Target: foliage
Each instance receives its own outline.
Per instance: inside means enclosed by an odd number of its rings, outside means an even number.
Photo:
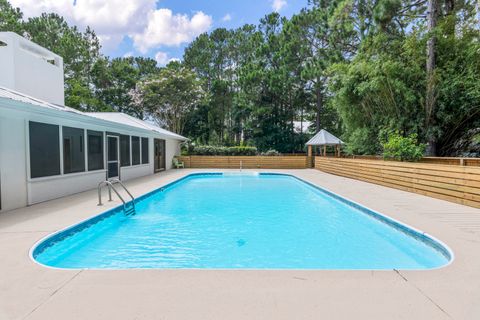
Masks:
[[[420,160],[423,156],[426,148],[426,144],[418,143],[417,134],[411,134],[405,137],[401,135],[397,132],[393,132],[389,133],[387,139],[382,143],[383,149],[383,155],[384,159],[389,159],[403,161],[416,161]]]
[[[207,98],[202,88],[201,82],[193,72],[178,62],[171,62],[156,74],[139,83],[136,89],[131,94],[132,99],[139,108],[146,111],[150,115],[161,125],[174,132],[181,134],[183,133],[186,121],[185,115],[195,109],[195,107]]]
[[[208,155],[231,156],[252,156],[257,154],[257,148],[248,146],[222,147],[224,146],[196,146],[190,145],[185,153],[187,155]]]
[[[15,32],[21,34],[23,33],[22,20],[23,15],[19,8],[13,8],[7,0],[0,0],[0,31],[10,31]]]
[[[353,131],[348,138],[348,143],[347,143],[344,151],[350,155],[374,155],[378,153],[381,146],[377,142],[377,137],[375,133],[368,129],[370,128],[363,127],[365,128],[358,128]]]
[[[108,59],[103,57],[97,61],[93,67],[92,74],[93,83],[96,89],[95,94],[101,101],[115,111],[126,113],[141,119],[145,118],[146,110],[135,102],[132,94],[136,88],[138,83],[157,74],[159,70],[157,66],[156,61],[150,58],[134,57]]]

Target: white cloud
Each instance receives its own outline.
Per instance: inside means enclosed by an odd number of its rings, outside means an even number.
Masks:
[[[180,62],[181,60],[178,58],[174,57],[170,58],[168,57],[168,53],[160,51],[158,51],[155,55],[155,59],[160,66],[164,66],[171,62],[176,61]]]
[[[287,1],[285,0],[272,0],[272,9],[277,12],[278,12],[284,7],[287,5]]]
[[[121,34],[139,32],[145,28],[145,18],[151,11],[155,9],[156,0],[76,0],[73,14],[76,22],[83,26],[92,26],[95,30],[101,34]]]
[[[227,22],[232,20],[232,16],[231,15],[227,13],[222,19],[223,22]]]
[[[155,54],[155,59],[159,65],[166,65],[169,61],[168,56],[169,55],[165,52],[160,51]]]
[[[123,58],[126,58],[133,57],[133,52],[131,51],[127,52],[123,55]]]
[[[197,12],[190,19],[187,15],[179,14],[174,14],[170,9],[159,9],[150,13],[148,19],[148,24],[146,28],[143,32],[135,34],[133,37],[135,47],[142,52],[146,52],[151,48],[163,45],[168,46],[176,46],[190,41],[200,34],[208,30],[212,24],[212,17],[201,12]]]
[[[146,28],[146,21],[145,17],[156,8],[156,0],[45,0],[10,0],[12,5],[21,9],[27,19],[29,17],[37,16],[44,12],[55,12],[62,16],[70,23],[78,26],[83,29],[89,26],[93,28],[97,34],[105,50],[109,51],[116,48],[125,36],[140,32]]]
[[[156,0],[19,0],[10,0],[12,5],[21,9],[24,13],[26,18],[39,15],[43,12],[54,12],[63,16],[69,23],[74,24],[82,28],[89,26],[95,30],[105,50],[109,51],[115,49],[126,36],[133,39],[135,47],[144,52],[161,45],[174,46],[190,41],[199,34],[208,30],[212,24],[212,17],[201,12],[197,12],[190,19],[187,15],[175,14],[169,9],[156,9]]]
[[[124,37],[124,35],[120,34],[97,34],[98,37],[102,46],[102,49],[108,52],[115,50],[122,41]]]
[[[11,5],[15,7],[19,7],[22,11],[27,19],[29,17],[37,16],[44,12],[55,12],[60,14],[70,21],[73,17],[73,1],[69,0],[10,0]]]

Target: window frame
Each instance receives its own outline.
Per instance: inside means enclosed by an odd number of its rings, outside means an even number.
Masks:
[[[105,144],[105,137],[106,135],[104,131],[99,131],[87,129],[85,129],[86,131],[86,166],[87,172],[93,172],[103,170],[105,170],[106,151]],[[90,169],[90,164],[91,164],[89,156],[90,156],[89,138],[90,136],[94,136],[101,137],[101,146],[102,152],[101,151],[102,156],[101,167],[102,168]]]
[[[27,183],[38,181],[45,181],[64,178],[68,177],[85,175],[97,173],[106,172],[106,154],[105,137],[109,131],[98,129],[99,128],[91,125],[82,125],[82,122],[78,127],[67,125],[63,125],[61,121],[56,121],[52,119],[45,120],[41,118],[40,120],[28,118],[24,120],[26,153]],[[59,152],[58,156],[60,164],[60,172],[53,175],[32,177],[32,172],[30,142],[31,133],[30,128],[30,122],[54,126],[58,128],[58,144]],[[67,127],[84,130],[84,140],[85,170],[80,172],[66,173],[64,171],[63,128]],[[103,141],[102,145],[103,149],[103,169],[88,170],[88,131],[98,132],[103,134]],[[120,136],[118,133],[114,135]]]
[[[126,135],[120,134],[119,137],[120,160],[120,168],[125,167],[130,167],[132,166],[132,162],[131,147],[131,137],[130,135]],[[124,162],[125,159],[123,158],[122,145],[122,139],[128,143],[128,147],[126,152],[125,153],[128,159],[128,164],[126,161]]]
[[[63,159],[63,174],[65,175],[69,175],[77,173],[87,172],[87,164],[86,159],[85,157],[87,153],[86,142],[85,130],[84,128],[80,128],[67,126],[61,126],[62,139],[62,151],[61,156]],[[77,131],[77,130],[82,132],[82,135],[80,141],[81,150],[82,156],[82,160],[81,160],[83,167],[83,169],[77,169],[72,171],[66,172],[66,165],[65,158],[66,154],[65,149],[65,137],[69,135],[65,135],[65,130]]]
[[[27,156],[27,181],[38,181],[56,179],[60,179],[66,176],[78,176],[98,172],[107,172],[106,162],[107,158],[106,138],[109,134],[117,136],[119,140],[119,173],[122,167],[145,166],[150,164],[150,137],[147,137],[139,135],[133,136],[129,134],[114,133],[107,130],[102,130],[89,125],[80,125],[77,127],[69,125],[62,125],[60,121],[38,121],[25,119],[25,127],[26,133],[25,137],[27,148],[26,154]],[[55,126],[58,130],[58,157],[59,169],[58,173],[53,174],[46,176],[38,176],[32,177],[31,153],[30,146],[30,123],[36,123],[49,126]],[[64,144],[64,128],[69,128],[83,130],[83,161],[84,169],[81,171],[69,172],[65,172],[65,166],[64,159],[65,155]],[[101,137],[102,141],[102,168],[90,168],[91,162],[89,158],[89,138],[91,135]],[[128,166],[126,162],[122,163],[121,142],[122,138],[128,143]],[[133,165],[133,145],[132,138],[138,138],[138,148],[139,152],[138,157],[139,163]]]
[[[131,136],[131,165],[134,166],[138,166],[142,164],[141,153],[141,137],[139,136]],[[137,142],[138,151],[137,158],[138,156],[138,161],[139,162],[135,163],[136,158],[135,160],[134,149],[134,138]]]
[[[50,178],[63,175],[63,146],[62,126],[58,124],[47,122],[43,122],[28,120],[26,120],[26,132],[27,130],[26,139],[27,154],[28,174],[27,179],[31,180],[44,179],[52,179]],[[31,125],[32,123],[56,127],[57,131],[57,135],[58,141],[57,145],[58,149],[58,154],[57,158],[58,162],[58,173],[56,172],[52,174],[37,176],[33,176],[32,155],[32,142]]]
[[[141,149],[141,163],[142,165],[146,165],[150,164],[150,155],[149,150],[150,152],[150,148],[149,144],[150,140],[148,137],[141,137],[140,141]],[[146,141],[146,160],[145,162],[144,155],[144,141]]]

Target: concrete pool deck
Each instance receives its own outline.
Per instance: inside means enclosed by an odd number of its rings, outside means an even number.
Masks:
[[[102,207],[98,207],[96,189],[71,196],[0,214],[0,319],[223,319],[472,319],[480,319],[480,210],[415,194],[328,174],[312,169],[296,170],[263,170],[259,171],[289,173],[322,187],[430,234],[447,244],[455,254],[455,260],[449,266],[435,270],[415,271],[367,271],[231,270],[58,270],[44,267],[33,262],[29,256],[29,251],[36,242],[47,235],[118,205],[120,201],[108,202]],[[126,182],[133,195],[138,196],[193,172],[226,171],[230,170],[185,169],[175,170]]]

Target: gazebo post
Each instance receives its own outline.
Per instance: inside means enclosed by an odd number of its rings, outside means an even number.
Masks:
[[[327,156],[326,149],[327,146],[325,145],[323,145],[323,156],[326,157]]]
[[[312,155],[313,153],[312,151],[313,147],[312,145],[308,145],[307,148],[307,155],[308,167],[311,168],[313,167],[313,159]]]

